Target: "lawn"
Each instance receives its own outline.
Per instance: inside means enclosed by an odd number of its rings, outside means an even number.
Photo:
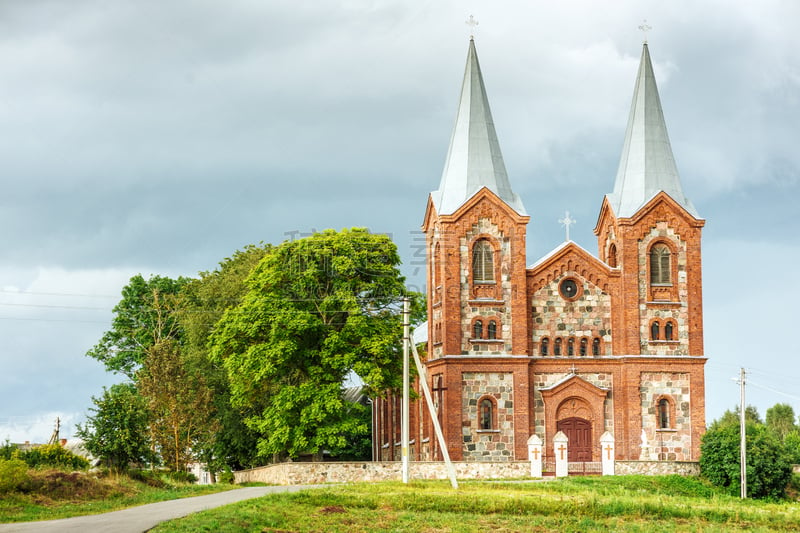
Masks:
[[[460,490],[452,490],[447,482],[429,481],[421,482],[332,485],[326,488],[301,493],[273,495],[207,511],[162,524],[154,530],[160,533],[209,531],[308,532],[378,532],[595,531],[599,530],[653,532],[692,531],[800,531],[800,506],[793,502],[742,501],[696,479],[677,476],[620,476],[612,477],[571,478],[541,482],[462,482]]]

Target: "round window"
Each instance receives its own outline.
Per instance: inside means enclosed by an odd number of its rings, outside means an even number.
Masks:
[[[568,300],[572,300],[578,297],[578,292],[579,288],[578,285],[574,279],[569,278],[562,281],[559,286],[559,291],[562,297]]]

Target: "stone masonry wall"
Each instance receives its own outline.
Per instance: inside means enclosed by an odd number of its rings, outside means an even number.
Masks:
[[[463,372],[462,377],[462,434],[464,446],[463,454],[464,460],[487,461],[510,461],[513,455],[514,443],[513,411],[514,405],[514,385],[512,373],[501,373]],[[495,403],[493,428],[489,430],[480,429],[479,402],[483,397],[491,397]]]
[[[691,410],[690,377],[688,373],[652,372],[642,372],[640,390],[641,396],[642,423],[649,450],[649,458],[643,450],[642,459],[681,461],[691,458],[692,447],[691,436]],[[671,403],[670,427],[666,429],[658,428],[659,424],[657,404],[661,398],[665,398]]]

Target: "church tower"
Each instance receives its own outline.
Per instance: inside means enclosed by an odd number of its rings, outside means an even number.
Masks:
[[[428,370],[443,425],[444,434],[454,459],[467,459],[471,453],[511,457],[514,444],[524,449],[527,438],[527,393],[514,390],[512,375],[516,371],[522,380],[527,370],[528,321],[525,290],[525,239],[528,217],[522,202],[510,185],[497,137],[474,42],[471,38],[456,119],[439,188],[430,195],[423,225],[428,251]],[[488,450],[474,446],[480,431],[498,431],[507,434]],[[503,397],[488,396],[485,391],[505,385]],[[484,420],[479,413],[482,402],[492,402],[486,406]],[[513,426],[520,428],[516,441]]]

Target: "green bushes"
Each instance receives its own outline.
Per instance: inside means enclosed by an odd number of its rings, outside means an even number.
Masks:
[[[38,446],[26,451],[20,451],[18,455],[30,468],[47,467],[51,467],[78,470],[86,470],[89,466],[89,462],[85,458],[76,455],[58,444],[47,444],[49,445]]]
[[[19,459],[13,458],[9,459],[0,459],[0,494],[15,490],[28,480],[27,466],[25,462]]]

